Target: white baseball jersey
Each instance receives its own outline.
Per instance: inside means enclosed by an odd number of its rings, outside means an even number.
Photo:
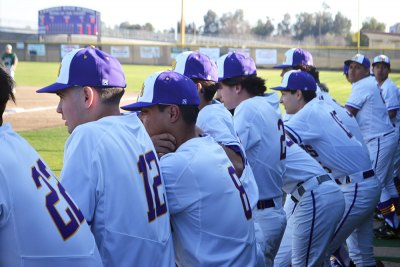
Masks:
[[[380,87],[382,95],[383,98],[388,111],[395,110],[400,108],[400,94],[399,89],[398,89],[396,84],[389,78],[387,78],[382,84]],[[400,126],[400,112],[397,112],[396,118],[393,122],[396,126]]]
[[[343,124],[354,136],[364,147],[365,143],[362,135],[357,121],[353,115],[344,107],[342,106],[331,97],[328,92],[321,91],[318,85],[317,86],[317,95],[318,99],[322,100],[327,104],[331,106],[335,111],[337,116]]]
[[[260,199],[270,199],[282,196],[282,178],[285,167],[285,160],[286,146],[284,128],[283,122],[280,116],[269,103],[268,97],[256,96],[243,101],[236,107],[234,115],[234,127],[243,145],[256,180],[259,190],[259,195]]]
[[[89,266],[103,266],[96,245],[95,240],[81,212],[44,161],[38,154],[24,139],[14,132],[8,123],[0,127],[0,145],[1,149],[0,158],[0,266],[27,266],[56,267],[78,266],[82,267]]]
[[[358,110],[356,117],[358,123],[366,144],[368,140],[388,132],[393,131],[393,126],[390,121],[387,110],[374,77],[370,76],[360,80],[357,82],[352,84],[352,90],[345,106],[349,106]]]
[[[161,158],[160,163],[166,186],[169,209],[171,213],[175,252],[178,266],[254,266],[256,261],[256,247],[252,211],[245,191],[238,178],[232,165],[221,146],[217,144],[213,138],[208,136],[191,139],[179,146],[176,152],[167,154]]]
[[[64,164],[61,174],[63,183],[80,207],[91,227],[105,266],[175,266],[169,216],[163,178],[159,171],[159,162],[153,144],[144,127],[135,113],[124,116],[109,116],[96,121],[83,124],[75,128],[65,145]]]
[[[240,179],[245,189],[251,205],[252,209],[254,209],[259,198],[258,188],[251,168],[248,162],[243,148],[235,132],[233,124],[233,118],[230,112],[220,102],[203,107],[199,112],[196,125],[206,133],[213,137],[217,142],[227,146],[239,148],[241,154],[244,159],[244,170]]]
[[[335,178],[339,178],[362,171],[370,170],[372,166],[370,161],[368,152],[365,147],[360,143],[346,127],[337,115],[336,111],[332,107],[321,100],[315,98],[309,102],[288,121],[285,124],[286,130],[292,140],[300,145],[326,169]]]

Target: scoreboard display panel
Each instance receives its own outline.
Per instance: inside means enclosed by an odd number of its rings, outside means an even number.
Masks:
[[[41,10],[39,10],[38,15],[38,33],[43,35],[50,34],[74,34],[97,35],[99,34],[100,26],[100,13],[94,10],[80,7],[72,6],[61,6]]]

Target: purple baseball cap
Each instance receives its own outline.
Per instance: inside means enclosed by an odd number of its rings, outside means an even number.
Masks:
[[[72,51],[65,55],[61,63],[58,77],[55,83],[36,91],[38,93],[55,93],[59,91],[70,87],[77,86],[109,87],[115,87],[126,88],[126,83],[125,76],[120,63],[117,59],[106,53],[94,47],[90,47],[86,48],[78,49]]]
[[[145,81],[136,103],[134,103],[121,107],[122,109],[132,111],[140,110],[141,108],[148,107],[160,104],[163,105],[194,105],[198,106],[200,103],[200,99],[198,94],[197,87],[191,79],[175,71],[166,71],[162,72],[157,72],[149,76]]]
[[[370,68],[370,61],[365,55],[359,54],[354,55],[351,59],[344,61],[344,64],[349,66],[352,62],[355,62],[362,65],[363,66],[368,69]]]
[[[285,59],[283,63],[281,65],[277,65],[272,68],[281,69],[288,68],[297,66],[302,65],[314,66],[313,59],[311,53],[306,50],[299,48],[294,48],[287,50],[285,53]]]
[[[308,73],[304,71],[298,70],[293,70],[286,72],[283,77],[281,85],[277,87],[273,87],[270,89],[275,90],[288,90],[293,91],[297,90],[306,91],[316,91],[316,82],[314,78]]]
[[[174,71],[186,76],[192,79],[196,79],[203,80],[218,82],[218,78],[217,67],[214,61],[210,59],[207,55],[201,53],[199,52],[187,51],[178,55],[175,59],[173,66]]]
[[[349,69],[349,65],[344,64],[343,67],[343,74],[348,75]]]
[[[243,54],[237,52],[233,52],[224,55],[220,57],[217,61],[218,71],[218,81],[222,81],[226,79],[231,78],[243,76],[249,76],[257,74],[256,68],[254,60],[250,57],[246,56]]]
[[[373,66],[374,66],[378,63],[383,63],[389,66],[390,69],[390,58],[388,56],[381,54],[383,55],[379,55],[375,57],[374,58],[372,65]]]

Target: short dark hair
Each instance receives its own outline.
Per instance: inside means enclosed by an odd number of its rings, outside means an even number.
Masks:
[[[213,81],[196,79],[192,79],[195,83],[199,83],[201,84],[203,89],[204,89],[202,94],[204,98],[206,101],[210,101],[214,98],[215,94],[219,87],[219,83]]]
[[[104,104],[119,104],[122,97],[125,92],[125,89],[120,87],[93,87],[98,93],[100,97],[101,102]]]
[[[316,91],[310,90],[306,91],[300,90],[302,93],[303,98],[306,103],[307,103],[316,97]],[[285,90],[283,91],[288,91],[292,94],[295,94],[297,90]]]
[[[265,80],[255,75],[252,75],[248,76],[242,76],[231,78],[226,79],[221,82],[229,86],[232,86],[240,84],[250,95],[255,96],[263,96],[265,92],[267,89],[265,85]]]
[[[195,125],[196,123],[199,111],[199,110],[198,106],[194,105],[177,105],[179,108],[182,115],[184,121],[189,125]],[[160,112],[164,112],[164,111],[168,105],[164,105],[158,104],[160,105],[157,105]]]
[[[296,70],[301,70],[307,72],[311,75],[312,75],[318,85],[320,83],[319,76],[319,72],[316,68],[316,67],[310,65],[300,64],[301,65],[294,66],[293,69]]]
[[[0,66],[0,125],[2,125],[2,116],[5,110],[6,105],[9,100],[11,99],[14,103],[16,102],[14,93],[13,92],[14,86],[15,88],[15,83],[13,79],[7,72],[4,67]]]
[[[316,91],[312,90],[308,90],[306,91],[302,91],[302,94],[305,102],[307,103],[309,102],[316,97]]]

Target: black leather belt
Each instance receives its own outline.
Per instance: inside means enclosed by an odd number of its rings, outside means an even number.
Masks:
[[[262,199],[264,200],[259,200],[257,203],[257,208],[262,210],[263,209],[275,207],[275,203],[274,203],[273,199]]]
[[[302,184],[301,184],[296,188],[297,194],[295,195],[297,195],[299,199],[298,199],[292,195],[291,198],[296,204],[302,196],[306,191],[306,190]],[[330,176],[327,174],[323,174],[325,175],[318,176],[312,179],[316,179],[318,185],[327,181],[331,181],[332,180]]]
[[[363,172],[363,174],[362,174],[364,179],[366,179],[374,176],[375,174],[374,170],[370,169],[370,170]],[[352,183],[352,181],[350,177],[349,176],[345,176],[345,180],[347,184],[350,183]]]

